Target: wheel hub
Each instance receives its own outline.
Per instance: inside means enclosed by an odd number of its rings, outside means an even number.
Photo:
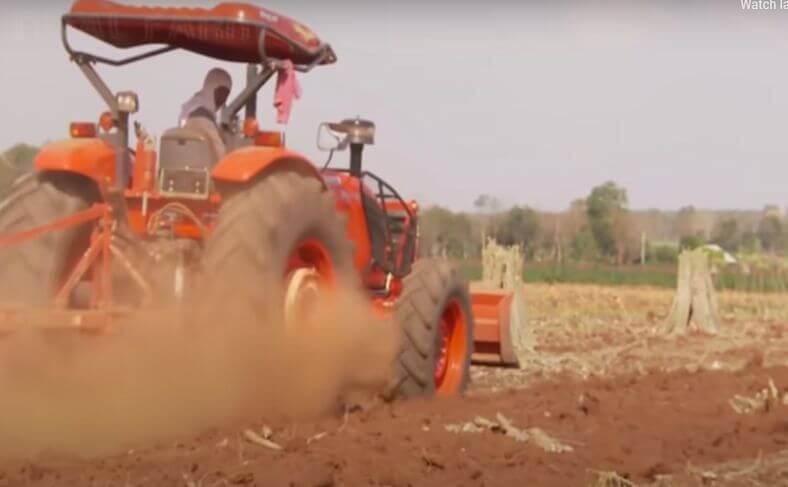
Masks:
[[[291,272],[288,277],[286,282],[284,312],[285,327],[289,329],[309,322],[320,294],[320,275],[318,271],[313,268],[298,268]]]

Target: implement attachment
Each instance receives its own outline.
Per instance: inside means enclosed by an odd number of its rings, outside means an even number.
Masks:
[[[516,332],[522,325],[522,319],[517,308],[515,293],[505,290],[472,290],[472,309],[475,321],[473,362],[479,364],[519,366],[520,363],[515,345],[516,337]]]
[[[0,308],[0,335],[8,334],[20,327],[59,330],[77,330],[85,332],[97,332],[103,330],[123,312],[113,307],[112,272],[112,259],[116,258],[123,268],[143,292],[143,303],[151,301],[151,287],[136,270],[122,251],[113,244],[113,231],[116,224],[111,206],[106,203],[97,203],[86,210],[22,232],[0,236],[0,248],[20,245],[49,233],[64,231],[74,227],[89,224],[93,226],[88,246],[70,268],[55,295],[51,307],[46,309]],[[83,282],[90,282],[90,300],[86,308],[77,310],[70,309],[72,292]]]

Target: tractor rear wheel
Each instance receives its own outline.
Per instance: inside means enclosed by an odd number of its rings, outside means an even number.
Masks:
[[[3,305],[43,307],[49,305],[70,269],[89,244],[92,225],[87,223],[80,226],[46,233],[25,242],[0,249],[0,299]],[[0,203],[0,236],[28,230],[88,209],[94,203],[99,201],[100,196],[94,181],[75,175],[42,173],[28,175],[17,181],[10,195]]]
[[[289,171],[279,171],[263,177],[250,185],[236,190],[224,197],[215,229],[206,244],[203,260],[203,270],[208,281],[209,302],[222,304],[222,313],[243,320],[264,320],[274,323],[285,323],[286,305],[294,299],[293,294],[308,295],[323,285],[336,286],[355,286],[357,280],[353,260],[353,250],[345,229],[345,222],[336,210],[334,197],[318,180]]]
[[[446,396],[460,393],[465,390],[469,381],[470,360],[473,349],[473,320],[470,297],[467,284],[454,265],[432,259],[425,259],[415,262],[411,274],[404,279],[403,293],[396,306],[396,318],[402,330],[402,346],[396,370],[394,383],[388,393],[389,398],[403,398],[419,396]]]

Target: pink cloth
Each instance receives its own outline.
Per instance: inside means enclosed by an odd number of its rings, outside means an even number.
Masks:
[[[277,122],[281,124],[287,124],[289,120],[291,110],[294,99],[300,99],[301,95],[301,90],[292,61],[285,59],[283,67],[279,69],[278,74],[276,88],[274,94],[274,106],[278,111]]]

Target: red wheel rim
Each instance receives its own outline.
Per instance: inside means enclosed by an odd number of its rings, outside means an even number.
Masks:
[[[447,304],[442,312],[438,326],[439,339],[437,357],[435,365],[434,376],[436,395],[451,395],[460,392],[466,373],[466,360],[468,347],[467,338],[467,322],[464,309],[457,298],[452,298]]]
[[[332,288],[334,283],[334,271],[333,262],[328,251],[321,241],[310,237],[297,245],[288,258],[283,278],[285,287],[284,306],[284,325],[289,328],[295,326],[297,330],[304,326],[309,326],[315,319],[315,308],[323,292]]]
[[[333,283],[334,279],[334,268],[332,259],[328,251],[322,242],[315,238],[309,238],[298,244],[289,256],[284,275],[285,278],[298,269],[314,269],[319,275],[322,281],[326,283]]]

